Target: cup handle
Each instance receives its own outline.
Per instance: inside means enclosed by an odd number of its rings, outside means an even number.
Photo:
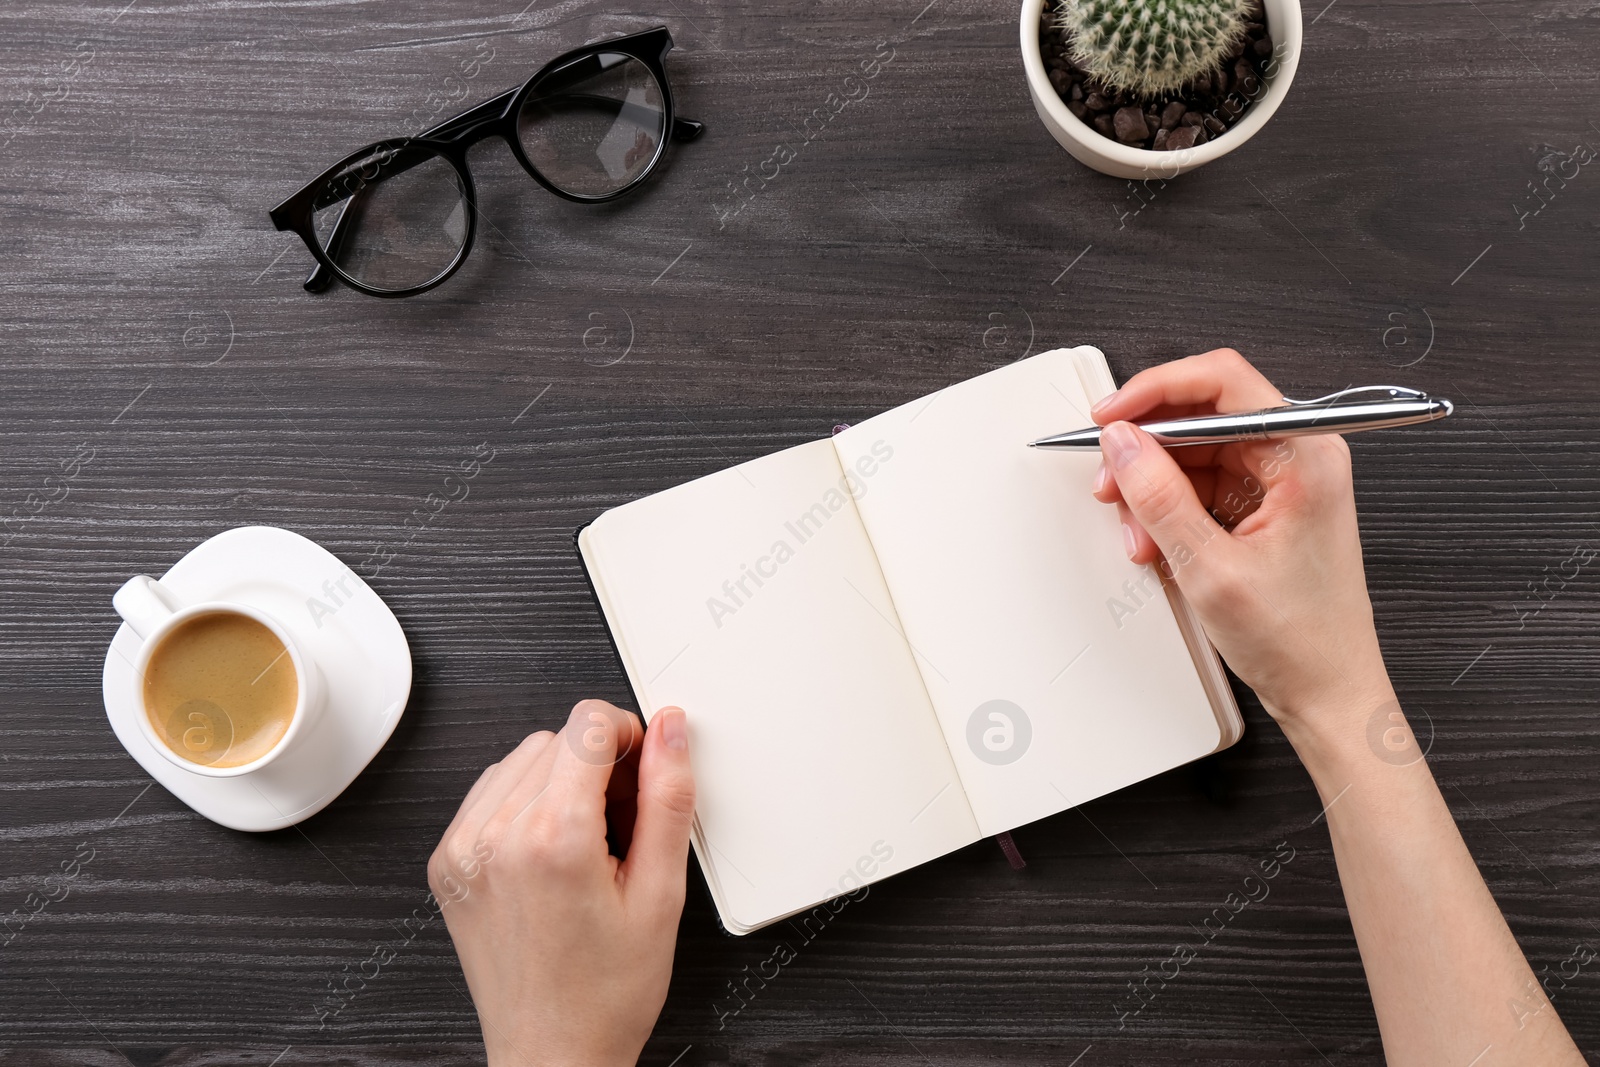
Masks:
[[[137,575],[127,580],[113,596],[113,607],[120,616],[141,638],[145,638],[176,611],[157,580],[147,575]]]

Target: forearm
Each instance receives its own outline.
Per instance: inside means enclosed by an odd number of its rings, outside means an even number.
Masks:
[[[1290,721],[1339,725],[1285,727],[1322,797],[1340,879],[1374,1003],[1389,1067],[1519,1064],[1582,1065],[1584,1061],[1540,987],[1476,867],[1420,751],[1403,724],[1386,681],[1374,682],[1353,702],[1348,688],[1340,697],[1346,706],[1321,708]]]

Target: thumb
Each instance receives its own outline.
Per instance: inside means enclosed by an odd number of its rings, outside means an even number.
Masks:
[[[671,707],[662,709],[646,732],[640,762],[636,820],[632,839],[623,868],[625,880],[630,886],[637,881],[648,897],[674,903],[674,910],[681,908],[684,891],[689,840],[694,811],[695,790],[689,756],[687,718],[682,708]]]
[[[1202,505],[1189,478],[1170,455],[1143,430],[1127,422],[1113,422],[1101,432],[1102,452],[1125,505],[1167,559],[1167,574],[1181,582],[1184,571],[1201,572],[1216,566],[1213,557],[1233,547],[1229,536]]]

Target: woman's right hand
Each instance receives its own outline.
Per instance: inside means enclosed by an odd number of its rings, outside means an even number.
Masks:
[[[1129,422],[1207,413],[1248,411],[1283,404],[1282,394],[1237,352],[1225,348],[1141,371],[1092,410],[1093,418],[1104,428],[1101,472],[1095,483],[1096,499],[1118,505],[1130,559],[1155,564],[1178,584],[1229,667],[1252,688],[1293,741],[1364,730],[1368,715],[1395,699],[1381,658],[1363,571],[1348,446],[1335,435],[1166,449]]]
[[[1484,1061],[1491,1047],[1495,1063],[1583,1065],[1583,1060],[1494,904],[1413,737],[1407,732],[1381,659],[1363,570],[1347,446],[1337,435],[1164,449],[1125,420],[1252,410],[1281,404],[1281,393],[1235,351],[1220,350],[1146,370],[1093,409],[1103,433],[1104,478],[1097,481],[1095,496],[1122,511],[1131,558],[1160,566],[1174,577],[1221,654],[1283,727],[1319,791],[1351,922],[1369,981],[1387,1062],[1395,1067]],[[1380,748],[1368,725],[1383,726]]]

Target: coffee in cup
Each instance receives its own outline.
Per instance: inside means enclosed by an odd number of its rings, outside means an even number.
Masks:
[[[158,739],[176,754],[193,763],[215,767],[236,767],[258,760],[282,740],[293,719],[299,693],[298,679],[284,643],[266,625],[244,614],[218,610],[188,617],[166,632],[153,649],[143,672],[143,708]]]

